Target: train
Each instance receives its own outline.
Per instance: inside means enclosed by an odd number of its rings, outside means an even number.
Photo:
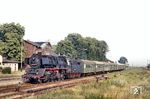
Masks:
[[[71,59],[64,57],[66,56],[58,55],[48,55],[34,54],[29,58],[29,62],[30,68],[27,69],[25,74],[22,77],[22,78],[24,82],[37,82],[42,83],[54,81],[67,79],[78,78],[89,75],[92,75],[104,73],[108,72],[125,70],[127,66],[123,64],[118,64],[109,62],[95,61],[79,59]]]

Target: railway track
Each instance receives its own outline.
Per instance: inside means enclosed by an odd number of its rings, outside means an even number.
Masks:
[[[91,76],[87,77],[80,78],[65,80],[63,81],[51,82],[39,84],[33,84],[23,83],[20,88],[19,92],[14,91],[16,90],[16,87],[17,85],[8,86],[0,87],[0,99],[21,99],[27,97],[31,97],[29,96],[43,94],[43,91],[47,90],[51,91],[52,90],[63,88],[71,87],[76,85],[80,83],[87,83],[93,80],[97,80],[95,78],[95,76]]]
[[[7,81],[14,80],[18,80],[22,78],[20,77],[2,77],[4,78],[0,78],[0,82],[3,81]]]

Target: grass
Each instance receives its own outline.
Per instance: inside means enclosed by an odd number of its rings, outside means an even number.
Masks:
[[[142,68],[135,68],[127,70],[126,71],[111,73],[108,74],[110,78],[111,79],[106,80],[102,82],[96,83],[96,81],[91,81],[91,83],[85,84],[80,84],[77,86],[70,88],[63,89],[51,91],[45,91],[45,94],[38,96],[33,96],[29,98],[32,99],[150,99],[150,85],[149,87],[150,81],[150,71],[146,70]],[[142,93],[138,95],[133,95],[133,93],[130,89],[134,86],[141,86],[142,88]]]
[[[22,71],[19,70],[19,71],[14,72],[10,74],[4,74],[0,73],[0,78],[9,77],[20,77],[26,72],[24,70]]]

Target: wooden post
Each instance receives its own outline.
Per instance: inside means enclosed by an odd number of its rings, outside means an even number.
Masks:
[[[3,61],[1,54],[0,56],[0,65],[2,65],[2,61]]]
[[[22,82],[19,82],[16,87],[16,91],[19,92],[20,91],[21,83]]]

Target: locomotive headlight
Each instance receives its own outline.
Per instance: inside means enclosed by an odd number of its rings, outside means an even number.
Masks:
[[[36,75],[38,75],[38,71],[37,70]]]
[[[40,74],[39,73],[39,70],[36,70],[36,75]]]

